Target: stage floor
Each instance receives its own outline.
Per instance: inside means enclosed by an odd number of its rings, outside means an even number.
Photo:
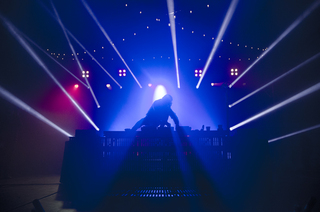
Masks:
[[[0,180],[0,199],[1,211],[25,212],[34,209],[32,201],[38,198],[44,210],[48,212],[103,211],[247,211],[294,211],[295,207],[299,205],[303,208],[309,200],[311,196],[315,197],[318,201],[312,211],[319,211],[320,207],[320,172],[310,170],[309,172],[301,173],[273,174],[271,187],[268,189],[269,197],[266,198],[265,191],[254,191],[254,195],[243,196],[228,198],[218,198],[225,200],[224,204],[215,202],[216,197],[199,193],[193,189],[168,188],[158,187],[139,188],[112,192],[104,196],[100,196],[94,205],[84,205],[78,202],[72,201],[65,192],[59,181],[61,177],[57,175],[49,176],[23,177]],[[87,198],[91,199],[94,197],[89,195]]]

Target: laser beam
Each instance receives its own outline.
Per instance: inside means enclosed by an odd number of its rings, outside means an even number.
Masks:
[[[82,74],[84,70],[80,62],[74,49],[72,44],[71,43],[67,33],[57,11],[52,1],[51,0],[51,4],[54,10],[55,14],[62,29],[67,40],[71,50],[72,50],[73,54],[75,57],[78,65],[80,69],[80,70]],[[95,95],[87,78],[85,77],[86,84],[87,84],[90,91],[98,108],[100,108],[99,102],[97,100]]]
[[[84,6],[87,10],[88,12],[94,20],[106,38],[109,42],[120,58],[131,74],[139,86],[141,88],[142,88],[141,84],[139,82],[127,64],[123,58],[120,53],[117,49],[115,45],[110,38],[98,20],[89,6],[86,2],[85,0],[82,0],[82,2]]]
[[[54,61],[61,67],[77,80],[81,83],[87,88],[90,88],[82,81],[66,68],[60,63],[52,57],[44,50],[32,40],[30,38],[20,31],[19,33],[22,35],[30,42],[40,50],[44,53],[50,58]]]
[[[317,84],[297,94],[282,102],[260,113],[255,115],[244,121],[230,128],[231,131],[240,127],[246,124],[263,116],[273,111],[286,105],[303,97],[320,89],[320,83],[317,83]]]
[[[174,12],[174,1],[172,0],[167,0],[168,13],[169,15],[170,25],[172,40],[174,52],[175,64],[177,80],[177,85],[179,89],[180,87],[180,83],[179,72],[178,61],[177,50],[176,33],[175,23]]]
[[[315,129],[319,128],[320,126],[320,124],[313,126],[302,130],[291,133],[280,137],[269,140],[268,139],[268,143],[269,143],[279,140],[289,137],[305,132]]]
[[[320,53],[319,53],[315,55],[292,69],[285,73],[273,80],[261,87],[247,95],[233,103],[229,105],[229,109],[230,108],[243,101],[256,93],[270,85],[284,77],[293,72],[297,70],[303,66],[309,63],[313,60],[319,57],[320,55]]]
[[[316,1],[301,15],[279,36],[259,57],[238,77],[229,85],[229,89],[230,88],[241,78],[260,60],[269,52],[284,38],[298,25],[315,9],[319,6],[320,2],[320,0]]]
[[[27,43],[19,34],[18,31],[10,22],[3,18],[4,21],[8,29],[11,33],[17,40],[22,46],[38,64],[52,79],[59,87],[65,94],[76,107],[87,120],[98,132],[99,130],[99,129],[84,111],[77,103],[68,93],[59,82],[53,75],[41,60],[33,50]]]
[[[23,110],[27,112],[35,117],[40,120],[57,130],[65,135],[69,137],[73,137],[73,136],[55,124],[49,120],[41,114],[32,108],[22,101],[6,90],[0,86],[0,95],[5,99],[18,107]]]
[[[214,45],[207,60],[201,76],[196,87],[198,89],[208,69],[208,68],[212,61],[215,53],[225,32],[233,15],[235,10],[238,3],[238,0],[232,0],[228,10],[221,27],[220,28],[217,38],[214,43]]]
[[[121,89],[122,87],[112,76],[96,59],[84,46],[68,29],[64,26],[64,27],[66,31],[79,45],[92,59],[92,60],[96,62],[99,66],[120,88]],[[54,20],[56,20],[59,24],[59,22],[55,15],[53,15],[47,7],[40,1],[38,1],[41,5],[47,12],[50,16],[54,18]]]

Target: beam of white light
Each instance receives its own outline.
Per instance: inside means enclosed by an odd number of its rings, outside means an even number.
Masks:
[[[20,32],[18,32],[22,35],[30,42],[35,46],[49,57],[54,61],[61,67],[71,75],[77,80],[81,83],[87,88],[89,88],[86,84],[77,77],[71,72],[55,59],[49,54],[33,41],[27,36],[24,33]]]
[[[305,132],[315,129],[320,127],[320,123],[319,125],[314,125],[316,126],[311,127],[298,131],[292,133],[276,138],[269,140],[268,139],[268,143],[269,143],[282,139],[289,137]]]
[[[174,1],[172,0],[167,0],[168,13],[169,15],[170,25],[172,40],[174,52],[175,62],[176,73],[177,79],[177,85],[179,89],[180,87],[179,68],[178,65],[177,47],[176,36],[175,20],[174,15]]]
[[[69,137],[73,137],[73,136],[55,124],[49,120],[41,114],[35,110],[19,99],[6,90],[0,86],[0,95],[4,97],[5,99],[18,107],[23,110],[24,110],[38,119],[42,121],[60,132]]]
[[[107,75],[120,87],[120,90],[122,87],[111,75],[94,57],[82,44],[77,38],[76,40],[76,37],[65,27],[66,32],[75,40],[73,41],[76,41],[85,52],[89,54],[88,55],[92,58],[92,60],[96,62]],[[54,18],[54,20],[56,20],[59,24],[59,22],[56,16],[52,14],[50,10],[40,1],[39,2],[41,5],[47,12],[50,16]]]
[[[162,85],[158,85],[155,90],[153,98],[153,101],[160,99],[162,99],[167,93],[167,92],[164,86]]]
[[[52,1],[51,0],[51,4],[53,8],[58,21],[62,29],[67,40],[71,50],[72,50],[73,54],[75,57],[78,65],[80,69],[80,70],[82,74],[84,70],[80,62],[74,49],[72,44],[71,43],[67,33],[57,11]],[[90,91],[98,108],[100,108],[99,102],[98,102],[94,93],[87,78],[85,77],[86,84],[87,84]]]
[[[233,15],[235,10],[238,3],[238,0],[232,0],[228,10],[221,27],[218,34],[217,38],[214,43],[214,45],[207,60],[201,76],[196,87],[198,89],[207,71],[209,66],[211,63],[215,53],[227,28],[231,19]]]
[[[316,1],[301,15],[279,36],[259,57],[238,77],[229,85],[229,89],[230,88],[241,78],[254,66],[257,62],[265,56],[268,52],[272,50],[274,46],[275,46],[285,37],[298,25],[315,9],[319,6],[320,2],[320,0],[319,0],[317,1]]]
[[[26,42],[19,34],[17,31],[17,30],[11,23],[6,20],[4,20],[4,21],[8,28],[11,33],[24,48],[32,57],[43,69],[52,79],[60,88],[70,100],[82,114],[97,131],[99,131],[99,129],[84,111],[77,103],[68,93],[59,82],[53,75],[41,60],[32,49]]]
[[[131,74],[139,86],[141,88],[142,88],[141,84],[139,82],[127,64],[123,58],[120,53],[117,49],[115,45],[110,38],[98,20],[89,6],[86,2],[85,0],[82,0],[82,2],[84,6],[87,10],[88,12],[94,20],[104,35],[116,52],[120,58]]]
[[[293,72],[298,69],[307,64],[313,60],[319,57],[320,55],[320,53],[319,53],[315,55],[292,69],[285,73],[273,80],[261,87],[247,95],[240,99],[228,106],[230,107],[230,108],[241,102],[246,99],[263,89],[277,81],[282,78]]]
[[[297,94],[282,102],[260,113],[255,115],[248,119],[230,128],[231,131],[240,127],[248,123],[265,115],[279,108],[288,104],[305,96],[320,89],[320,83],[317,83],[317,84]]]
[[[93,60],[99,65],[101,69],[105,71],[106,74],[120,87],[121,90],[122,87],[110,74],[96,59],[97,58],[94,58],[92,54],[78,41],[69,30],[66,29],[66,33],[67,31],[68,33],[85,51],[92,59]]]

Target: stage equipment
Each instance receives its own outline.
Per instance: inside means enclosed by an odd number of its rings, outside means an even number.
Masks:
[[[185,169],[181,165],[179,159],[185,159],[193,172],[197,181],[201,181],[205,175],[198,175],[205,171],[213,171],[211,170],[204,170],[199,158],[207,160],[211,164],[210,169],[215,169],[217,166],[226,167],[231,160],[231,152],[226,131],[222,130],[212,131],[208,127],[206,131],[194,131],[189,128],[185,127],[175,131],[171,128],[164,127],[158,129],[142,128],[142,131],[105,131],[103,137],[98,136],[95,131],[89,130],[76,130],[76,136],[71,138],[66,143],[61,175],[61,182],[66,185],[70,185],[92,181],[100,182],[100,180],[117,189],[128,189],[140,187],[184,187],[183,175]],[[218,170],[222,171],[223,167]]]

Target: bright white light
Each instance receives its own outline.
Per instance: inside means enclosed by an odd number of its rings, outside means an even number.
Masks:
[[[158,85],[155,90],[153,98],[153,101],[163,98],[167,93],[165,87],[161,85]]]
[[[83,5],[84,5],[87,10],[98,26],[104,35],[107,39],[118,55],[129,71],[139,86],[141,88],[142,88],[141,84],[139,82],[127,64],[123,58],[120,53],[117,49],[112,41],[100,23],[89,6],[86,2],[85,0],[82,0]]]
[[[176,36],[175,20],[174,15],[174,1],[172,0],[167,0],[167,4],[169,17],[170,23],[171,26],[170,26],[172,38],[173,47],[174,51],[175,65],[176,70],[177,84],[178,88],[180,88],[179,68],[178,65],[177,47]]]
[[[38,119],[44,122],[55,129],[67,136],[69,137],[73,137],[73,136],[62,129],[55,124],[39,113],[25,103],[0,86],[0,93],[4,98],[10,102],[23,110],[24,110]]]
[[[298,25],[315,9],[319,6],[320,2],[319,0],[317,1],[316,1],[301,15],[279,36],[265,51],[263,49],[263,53],[259,56],[259,58],[254,61],[237,79],[229,85],[229,89],[230,88],[243,76],[262,58],[271,50],[272,50],[274,46],[275,46]]]
[[[268,143],[269,143],[282,139],[293,136],[294,135],[295,135],[308,131],[315,129],[320,127],[320,123],[319,125],[314,125],[316,126],[311,127],[295,132],[289,134],[276,138],[269,140],[268,139]]]
[[[231,19],[236,8],[237,4],[239,0],[232,0],[228,10],[221,27],[219,31],[218,35],[207,61],[203,70],[203,73],[199,80],[197,85],[196,88],[200,88],[199,87],[207,71],[209,66],[211,63],[215,53],[226,30],[227,26],[228,26]]]
[[[273,80],[261,87],[254,91],[242,98],[238,100],[230,105],[229,106],[230,108],[241,102],[258,92],[263,89],[279,80],[284,77],[300,68],[305,65],[312,61],[320,56],[320,53],[319,53],[315,55],[302,63],[285,73]]]
[[[99,129],[93,122],[80,106],[77,103],[68,93],[59,82],[52,74],[49,70],[41,60],[32,49],[26,42],[18,33],[16,28],[10,23],[8,21],[4,20],[5,24],[7,25],[9,30],[11,33],[25,49],[33,58],[43,69],[52,79],[60,88],[70,100],[83,115],[96,130],[99,131]]]
[[[78,65],[80,69],[80,71],[83,71],[83,68],[77,56],[72,44],[71,43],[67,33],[57,11],[52,1],[51,0],[51,4],[53,8],[57,19],[61,27],[68,42],[69,46],[73,53],[76,59]],[[95,95],[87,78],[84,78],[94,100],[98,108],[100,108],[99,102],[97,100]]]
[[[320,89],[320,83],[317,84],[299,93],[284,101],[264,111],[260,113],[255,115],[248,119],[230,128],[231,131],[248,123],[265,115],[279,108],[288,104],[305,96],[311,93]]]

